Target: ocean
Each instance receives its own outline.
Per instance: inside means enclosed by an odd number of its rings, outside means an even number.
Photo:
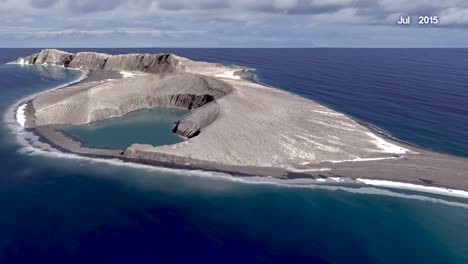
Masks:
[[[468,263],[468,200],[410,191],[372,187],[320,186],[250,178],[239,178],[203,171],[180,171],[125,163],[114,160],[91,159],[60,153],[38,144],[27,134],[16,135],[10,107],[33,94],[68,83],[80,77],[80,72],[56,67],[4,65],[18,57],[36,52],[41,49],[0,49],[0,112],[5,115],[0,125],[0,263],[145,263],[149,262],[292,263]],[[130,49],[67,49],[73,52],[88,50],[113,54],[137,52],[172,52],[192,59],[245,66],[255,73],[257,81],[298,94],[377,127],[394,137],[428,149],[468,157],[468,49],[192,49],[134,48]],[[24,147],[32,142],[37,148]]]

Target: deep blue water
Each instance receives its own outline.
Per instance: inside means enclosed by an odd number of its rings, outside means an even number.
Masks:
[[[466,200],[406,192],[369,188],[343,189],[301,188],[239,182],[200,172],[178,172],[131,167],[93,160],[46,156],[21,147],[2,119],[0,133],[0,263],[137,263],[146,262],[299,263],[468,263],[468,204]],[[460,155],[468,155],[467,119],[468,50],[336,49],[99,49],[108,53],[171,51],[193,59],[242,65],[255,68],[259,81],[303,95],[382,128],[397,137],[428,148]],[[12,103],[25,96],[69,82],[78,77],[78,72],[59,68],[1,65],[0,70],[0,113],[5,113]],[[0,64],[38,50],[0,49]],[[448,206],[445,200],[456,203]]]

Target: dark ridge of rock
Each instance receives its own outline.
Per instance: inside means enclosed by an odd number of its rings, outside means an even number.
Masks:
[[[168,73],[183,72],[185,69],[175,56],[171,54],[135,54],[113,55],[91,52],[81,52],[74,54],[54,49],[45,49],[38,53],[25,57],[21,57],[16,60],[17,63],[36,64],[51,64],[64,65],[65,67],[78,68],[88,70],[101,70],[124,71],[138,71],[142,72],[163,74]]]
[[[109,70],[139,71],[143,72],[152,73],[171,73],[176,72],[182,67],[179,67],[177,59],[171,54],[128,54],[124,55],[120,55],[110,56],[107,61],[105,65],[104,69]]]
[[[69,65],[69,67],[74,68],[78,68],[90,70],[99,70],[103,69],[106,63],[106,62],[110,55],[100,53],[90,52],[80,52],[75,55],[75,57]]]
[[[214,96],[213,96],[209,94],[200,95],[190,94],[174,94],[176,95],[171,95],[169,100],[171,105],[177,107],[185,108],[190,110],[196,108],[197,108],[210,102],[214,100]]]

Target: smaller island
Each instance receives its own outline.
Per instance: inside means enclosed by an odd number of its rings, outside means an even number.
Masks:
[[[50,64],[79,69],[89,72],[86,79],[65,88],[48,91],[39,95],[21,107],[17,119],[25,128],[39,135],[41,139],[63,150],[86,156],[113,158],[165,167],[219,171],[241,176],[269,176],[284,179],[308,178],[320,182],[330,178],[340,182],[359,179],[382,180],[453,189],[468,190],[468,163],[466,158],[437,153],[395,140],[368,125],[305,98],[255,82],[245,68],[204,62],[197,62],[171,54],[134,54],[112,55],[91,52],[69,53],[58,50],[48,49],[27,57],[16,59],[19,64]],[[174,124],[173,132],[185,140],[177,144],[156,146],[136,142],[125,149],[89,148],[80,141],[56,129],[56,125],[83,125],[123,116],[135,111],[155,108],[172,108],[185,109],[191,112]]]

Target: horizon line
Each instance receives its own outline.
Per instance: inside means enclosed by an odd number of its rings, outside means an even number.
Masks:
[[[85,48],[94,49],[126,49],[124,48],[135,49],[141,48],[150,49],[468,49],[468,45],[467,47],[349,47],[333,46],[327,47],[328,46],[319,47],[321,46],[315,47],[170,47],[138,46],[130,46],[120,47],[104,46],[98,47],[100,46],[93,47],[89,46],[58,47],[47,46],[27,47],[9,47],[0,47],[0,49],[87,49]]]

